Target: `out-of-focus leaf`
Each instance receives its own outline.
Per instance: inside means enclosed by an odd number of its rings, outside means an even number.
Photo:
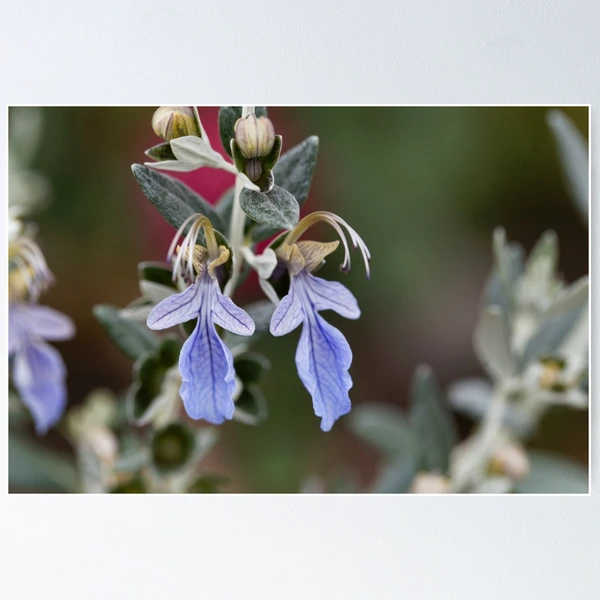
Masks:
[[[480,419],[487,412],[491,399],[493,389],[491,384],[486,380],[482,378],[471,378],[459,380],[451,384],[448,389],[448,399],[453,408],[466,414],[475,419]]]
[[[244,384],[249,383],[256,383],[263,379],[266,373],[270,370],[271,364],[269,360],[262,354],[255,352],[246,352],[239,355],[234,358],[234,366],[237,376],[241,379]]]
[[[417,455],[418,442],[402,410],[394,406],[378,403],[369,403],[356,406],[349,416],[347,422],[351,430],[358,436],[383,453],[388,457],[396,457],[404,455]]]
[[[234,419],[249,425],[256,426],[268,417],[268,407],[266,399],[260,388],[254,383],[247,383],[244,387],[240,395],[235,404]]]
[[[567,187],[579,213],[587,225],[589,218],[588,214],[589,182],[589,162],[588,145],[584,137],[573,122],[564,112],[557,110],[552,110],[547,113],[547,122],[554,137],[557,146],[561,167],[567,183]]]
[[[221,492],[223,487],[231,483],[231,481],[228,477],[218,474],[204,474],[197,478],[187,490],[188,493],[217,493]]]
[[[9,483],[11,487],[17,488],[21,491],[31,490],[33,491],[76,492],[78,485],[78,476],[74,458],[59,454],[43,446],[11,432],[9,436]]]
[[[558,237],[554,231],[548,230],[541,236],[529,254],[525,268],[525,276],[533,276],[537,270],[539,262],[549,263],[547,269],[548,273],[555,273],[558,263]]]
[[[135,360],[144,354],[158,348],[159,338],[151,332],[142,324],[123,318],[119,313],[119,309],[108,305],[96,305],[93,309],[94,316],[112,340],[126,355]]]
[[[189,216],[195,213],[201,213],[209,219],[215,229],[223,230],[223,224],[220,217],[211,205],[199,195],[183,183],[177,180],[144,165],[135,164],[131,166],[133,174],[145,195],[161,214],[169,224],[178,229]]]
[[[163,473],[171,473],[181,471],[188,463],[191,459],[196,449],[196,436],[189,426],[183,423],[171,423],[165,427],[154,432],[154,434],[151,444],[151,458],[153,465],[158,472]]]
[[[585,494],[589,492],[588,473],[584,467],[564,457],[549,452],[533,450],[529,452],[530,464],[530,472],[528,476],[517,484],[516,489],[517,493],[530,493]]]
[[[417,472],[417,464],[414,456],[406,455],[397,458],[396,460],[382,467],[376,476],[369,489],[370,493],[405,493],[409,492],[411,484]]]
[[[541,322],[536,333],[532,336],[527,345],[520,360],[520,365],[523,369],[534,360],[544,355],[551,354],[557,350],[563,341],[567,339],[577,326],[587,303],[588,290],[586,278],[584,285],[578,286],[567,296],[557,301],[558,306],[553,306],[548,312],[548,317]]]
[[[503,379],[512,375],[515,370],[515,362],[512,355],[506,322],[503,311],[495,305],[482,309],[473,337],[473,345],[477,356],[481,363],[493,377]]]
[[[285,190],[275,185],[273,189],[267,192],[257,192],[243,187],[240,197],[240,204],[245,213],[252,219],[258,223],[266,225],[270,227],[282,229],[291,229],[296,225],[299,219],[299,206],[294,196]]]
[[[410,425],[420,446],[419,457],[419,469],[445,473],[449,465],[449,456],[458,439],[455,425],[449,412],[443,404],[436,379],[430,367],[426,365],[421,365],[416,369],[411,386],[411,400],[409,416]]]
[[[218,117],[220,138],[224,149],[232,157],[230,142],[234,137],[234,127],[237,120],[242,117],[242,106],[225,106],[220,108]],[[267,116],[267,111],[266,107],[260,106],[255,106],[254,110],[256,117]]]

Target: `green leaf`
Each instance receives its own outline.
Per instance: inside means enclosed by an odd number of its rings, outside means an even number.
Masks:
[[[373,403],[357,406],[349,415],[348,424],[352,432],[389,457],[395,457],[403,455],[415,455],[418,447],[416,439],[402,410],[392,405]]]
[[[155,283],[172,288],[176,289],[176,285],[173,280],[171,267],[164,263],[149,261],[138,263],[138,275],[139,279]]]
[[[119,315],[119,309],[108,305],[96,305],[93,309],[93,313],[97,320],[112,340],[126,355],[135,360],[146,353],[152,351],[158,347],[159,338],[143,325],[139,323],[125,319]]]
[[[569,459],[553,453],[532,449],[529,453],[530,465],[530,471],[527,477],[517,483],[515,491],[519,493],[527,493],[538,494],[545,493],[568,494],[587,494],[589,490],[588,477],[588,472],[585,468]]]
[[[392,462],[383,466],[376,476],[369,489],[370,493],[406,493],[408,492],[417,472],[417,464],[414,456],[410,455],[405,455],[399,457]]]
[[[76,492],[78,487],[78,473],[73,458],[55,452],[40,444],[12,432],[9,436],[9,485],[16,488],[41,492],[48,491]]]
[[[299,144],[293,147],[280,158],[273,171],[275,179],[275,183],[293,195],[301,207],[304,203],[308,195],[317,159],[319,144],[319,138],[316,136],[311,136]]]
[[[257,425],[268,417],[268,408],[265,396],[260,389],[255,383],[248,383],[244,388],[235,405],[234,419],[250,425]]]
[[[258,382],[263,379],[266,373],[270,370],[271,364],[267,358],[261,354],[256,352],[245,352],[235,357],[234,362],[234,367],[237,375],[244,384]]]
[[[567,188],[581,216],[587,225],[589,219],[588,212],[589,208],[589,165],[588,144],[585,138],[573,122],[564,112],[557,110],[552,110],[547,113],[547,122],[554,137],[557,147],[562,170],[567,183]]]
[[[252,219],[258,223],[281,229],[291,229],[296,225],[299,219],[299,205],[293,195],[278,186],[274,186],[269,192],[256,192],[244,187],[240,195],[240,204],[245,213]]]
[[[133,421],[140,419],[146,412],[156,397],[160,394],[166,372],[178,362],[181,345],[180,341],[174,337],[168,337],[161,340],[160,345],[155,351],[145,354],[136,361],[133,370],[133,383],[127,395],[128,412]]]
[[[145,154],[150,158],[157,161],[172,160],[177,160],[171,148],[170,143],[164,142],[153,147],[145,151]]]
[[[455,425],[449,412],[443,404],[435,377],[430,367],[421,364],[414,373],[411,389],[411,404],[409,414],[409,420],[412,429],[421,447],[419,469],[430,471],[447,472],[450,454],[458,439]]]
[[[226,152],[232,157],[230,142],[234,137],[234,127],[237,120],[242,117],[242,106],[225,106],[220,108],[218,117],[219,125],[219,131],[222,145]],[[258,117],[267,116],[267,107],[257,106],[255,108],[255,115]]]
[[[189,426],[182,423],[173,423],[155,432],[151,442],[151,452],[152,462],[157,471],[161,473],[170,473],[182,470],[192,457],[196,448],[196,436]]]
[[[169,224],[178,229],[189,216],[195,213],[200,213],[206,216],[216,229],[222,229],[223,225],[219,215],[210,204],[199,195],[181,182],[144,165],[135,164],[131,166],[133,174],[145,195],[161,214]]]

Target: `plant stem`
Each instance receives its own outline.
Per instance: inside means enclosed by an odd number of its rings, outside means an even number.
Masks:
[[[234,196],[230,225],[230,242],[234,257],[234,262],[232,275],[225,289],[225,295],[232,297],[243,265],[243,258],[241,249],[244,244],[244,230],[246,217],[240,206],[240,195],[243,187],[243,183],[240,177],[236,176]],[[242,109],[242,118],[246,117],[250,114],[254,112],[254,106],[244,106]]]

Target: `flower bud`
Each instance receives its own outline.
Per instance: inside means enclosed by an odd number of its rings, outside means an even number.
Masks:
[[[155,133],[169,143],[173,139],[185,136],[194,136],[201,137],[201,132],[195,114],[193,107],[177,106],[173,107],[168,106],[158,108],[155,112],[152,118],[152,127]]]
[[[263,116],[258,119],[253,113],[244,118],[238,119],[235,125],[235,140],[244,157],[248,159],[260,158],[268,155],[272,149],[275,142],[275,134],[273,124],[268,118]]]
[[[518,480],[522,479],[529,473],[530,465],[528,456],[523,447],[519,444],[515,442],[507,442],[499,445],[495,450],[490,461],[489,470],[490,474],[496,474],[505,475],[514,480]]]
[[[433,493],[449,493],[450,490],[448,478],[438,473],[430,473],[422,472],[417,474],[410,488],[410,493],[424,494]]]

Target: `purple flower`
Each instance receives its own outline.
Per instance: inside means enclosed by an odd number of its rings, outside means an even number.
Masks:
[[[357,301],[349,290],[338,282],[330,282],[313,275],[312,271],[322,265],[325,257],[338,247],[339,242],[323,243],[296,240],[302,233],[315,222],[324,221],[333,226],[340,235],[346,251],[341,270],[347,271],[351,265],[347,242],[340,225],[346,228],[355,247],[361,249],[368,272],[369,252],[361,238],[344,221],[330,213],[320,212],[309,215],[284,237],[274,242],[277,265],[285,265],[290,277],[289,292],[279,303],[271,319],[270,330],[273,335],[280,336],[289,333],[302,323],[303,327],[295,358],[299,376],[312,397],[315,414],[322,418],[321,427],[322,431],[329,431],[337,419],[351,410],[351,404],[348,392],[352,385],[352,380],[348,372],[352,361],[352,352],[343,334],[320,316],[319,311],[330,309],[349,319],[357,319],[360,315]],[[274,289],[269,282],[262,281],[263,288],[271,298],[274,294]],[[277,274],[277,266],[272,270]]]
[[[44,434],[62,417],[66,404],[66,368],[59,352],[44,341],[56,341],[70,339],[74,334],[74,325],[69,317],[48,307],[14,301],[9,307],[9,352],[12,368],[12,381],[23,402],[31,413],[38,435]]]
[[[221,339],[215,329],[215,324],[236,334],[248,336],[254,334],[255,324],[247,313],[235,305],[230,298],[222,294],[219,281],[222,266],[230,261],[230,251],[223,245],[217,245],[215,233],[209,220],[200,215],[193,215],[195,220],[177,255],[174,266],[174,276],[183,275],[194,282],[187,289],[160,302],[148,315],[147,324],[152,329],[163,329],[192,320],[197,319],[196,327],[181,349],[179,364],[182,380],[180,392],[187,414],[194,419],[204,419],[214,424],[219,424],[233,417],[234,409],[235,372],[231,352]],[[202,227],[205,233],[206,247],[195,243]],[[189,220],[182,225],[176,237],[176,242]],[[174,243],[169,253],[171,258],[174,248]]]

